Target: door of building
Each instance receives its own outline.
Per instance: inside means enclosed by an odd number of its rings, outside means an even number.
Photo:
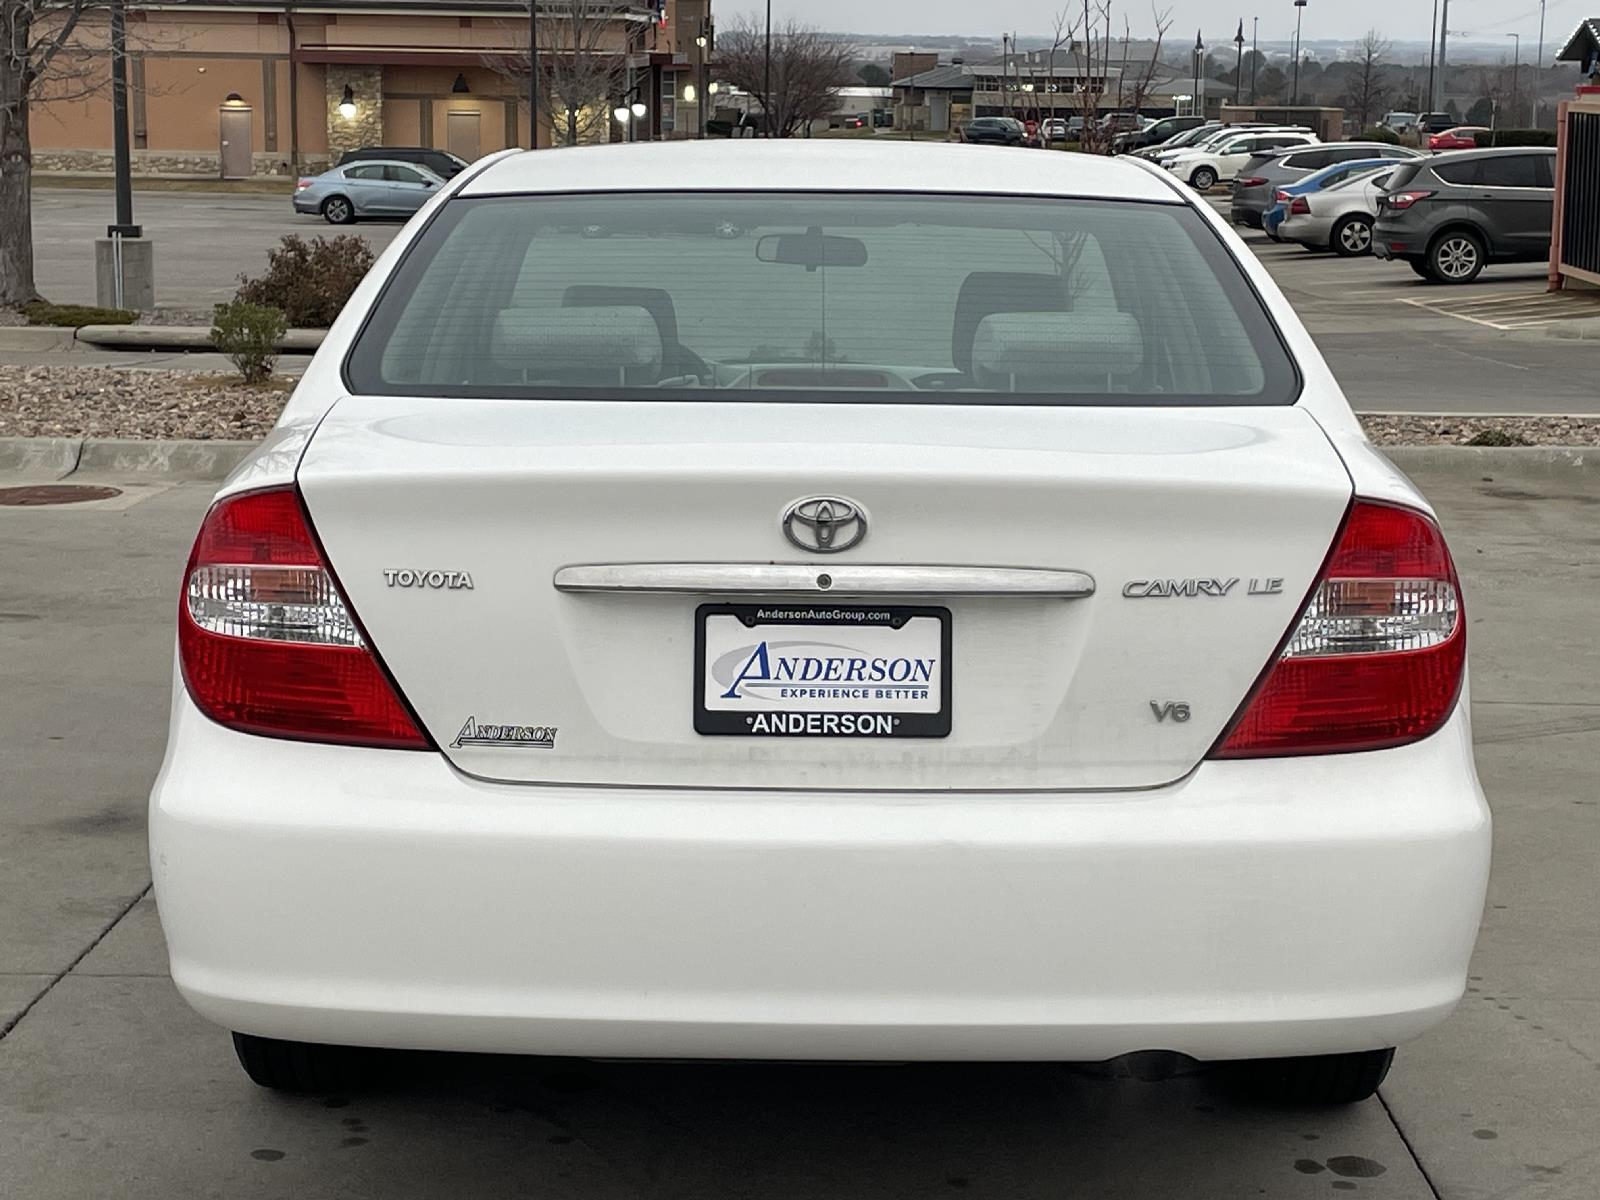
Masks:
[[[469,162],[480,156],[480,114],[475,111],[448,111],[447,116],[447,148],[449,152]]]
[[[219,151],[221,175],[223,179],[236,179],[249,178],[253,173],[252,146],[252,111],[250,107],[229,103],[221,108],[219,114]]]

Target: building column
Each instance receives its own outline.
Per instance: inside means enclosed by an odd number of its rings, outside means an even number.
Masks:
[[[336,163],[344,151],[383,144],[382,81],[382,66],[330,64],[326,69],[327,129],[329,159]],[[353,116],[346,117],[341,110],[346,86],[350,88],[356,111]]]

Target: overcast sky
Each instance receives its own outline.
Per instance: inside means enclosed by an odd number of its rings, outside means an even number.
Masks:
[[[998,35],[1002,30],[1043,35],[1052,26],[1052,15],[1066,0],[772,0],[775,21],[791,17],[828,29],[889,35],[913,33]],[[1355,38],[1374,26],[1390,41],[1428,41],[1433,9],[1432,0],[1309,0],[1303,15],[1303,38]],[[1252,17],[1260,16],[1260,38],[1265,41],[1293,37],[1295,10],[1291,0],[1156,0],[1159,7],[1173,12],[1172,36],[1203,27],[1208,37],[1233,32],[1241,15],[1249,37]],[[1538,32],[1538,0],[1451,0],[1451,30],[1466,32],[1472,40],[1495,41],[1514,31],[1530,43]],[[1547,0],[1546,41],[1560,43],[1600,0]],[[1115,8],[1132,16],[1135,34],[1151,30],[1149,0],[1126,0]],[[719,0],[718,9],[723,12],[757,9],[752,0]]]

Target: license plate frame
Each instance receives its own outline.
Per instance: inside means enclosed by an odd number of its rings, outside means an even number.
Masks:
[[[952,622],[949,608],[919,605],[829,604],[810,602],[706,603],[695,608],[693,721],[696,732],[708,736],[847,738],[853,740],[941,739],[950,736],[952,725]],[[915,696],[922,683],[916,668],[925,658],[899,660],[914,664],[908,680],[836,679],[790,680],[828,690],[897,690],[914,694],[906,698],[868,696],[854,703],[848,698],[808,697],[787,703],[756,700],[742,695],[722,706],[708,706],[707,686],[710,619],[734,617],[763,647],[774,630],[803,637],[805,632],[836,636],[843,630],[871,630],[866,640],[880,647],[897,641],[901,649],[926,653],[933,632],[925,622],[937,622],[937,660],[929,675],[937,676],[937,695]],[[863,650],[857,655],[843,657],[841,670],[848,673],[855,657],[864,657],[868,664],[861,673],[872,674],[870,650]],[[778,680],[762,676],[758,682],[768,690],[778,690]],[[734,629],[723,623],[717,630],[719,646]]]

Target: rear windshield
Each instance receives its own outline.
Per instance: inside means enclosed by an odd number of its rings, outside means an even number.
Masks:
[[[1241,270],[1198,214],[1181,205],[997,197],[746,193],[623,193],[457,199],[444,206],[403,259],[359,335],[346,363],[347,383],[357,393],[483,397],[1079,404],[1280,404],[1293,402],[1299,385],[1293,365]]]

